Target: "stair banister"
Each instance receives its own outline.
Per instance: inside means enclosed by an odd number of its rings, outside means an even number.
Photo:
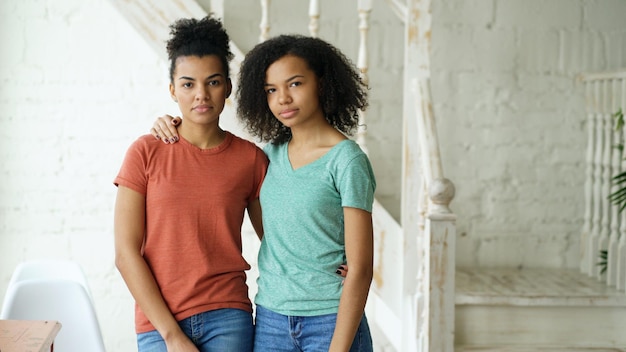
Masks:
[[[624,154],[616,145],[624,143],[626,135],[624,129],[617,131],[613,116],[617,110],[626,108],[626,70],[615,72],[593,73],[582,75],[586,100],[588,137],[586,157],[585,206],[584,222],[581,235],[581,271],[596,278],[609,286],[613,286],[622,291],[626,291],[626,214],[618,212],[616,205],[612,204],[608,196],[617,189],[613,183],[613,177],[626,169]],[[601,251],[607,251],[608,255],[606,272],[602,273],[599,264]]]
[[[260,0],[261,10],[261,20],[259,25],[260,33],[259,38],[259,42],[263,42],[269,38],[270,27],[269,20],[269,12],[270,0]]]
[[[309,7],[309,30],[310,36],[314,37],[318,37],[319,31],[319,27],[320,7],[319,0],[310,0]]]
[[[602,189],[601,194],[602,198],[601,223],[601,230],[599,235],[597,247],[598,251],[608,249],[608,245],[610,233],[611,202],[607,201],[611,192],[611,179],[614,174],[611,163],[614,148],[613,135],[613,121],[611,117],[612,113],[609,112],[610,94],[610,80],[605,80],[601,83],[599,100],[600,108],[600,116],[603,121],[604,131],[603,139],[604,143],[601,163],[602,163]],[[602,280],[606,278],[597,265],[593,274],[598,280]]]
[[[618,290],[626,291],[626,210],[622,211],[620,219],[621,223],[618,242],[614,252],[609,252],[609,258],[615,258],[615,285]],[[621,93],[616,101],[618,102],[618,107],[613,108],[617,108],[621,107],[622,112],[626,111],[626,72],[623,72],[623,76],[620,77],[619,83]],[[626,128],[622,129],[622,136],[621,140],[626,144]],[[626,157],[622,157],[622,166],[621,170],[626,170]]]
[[[587,244],[590,255],[588,261],[589,275],[593,275],[596,271],[599,248],[598,248],[601,229],[602,205],[603,200],[601,196],[602,190],[602,174],[603,137],[603,128],[604,122],[601,116],[597,111],[598,110],[596,98],[597,98],[600,85],[600,82],[592,82],[592,88],[591,93],[592,95],[590,104],[595,108],[590,117],[594,120],[594,124],[596,128],[594,140],[594,158],[592,163],[594,170],[592,202],[594,208],[591,231]]]
[[[583,228],[581,236],[580,261],[580,271],[586,274],[590,274],[592,266],[591,256],[589,245],[593,230],[594,214],[594,204],[593,200],[595,180],[595,175],[594,171],[595,141],[596,120],[587,108],[587,138],[585,182],[584,188],[585,204],[585,211],[583,219]],[[586,101],[589,102],[591,98],[591,90],[592,88],[590,84],[585,84],[584,88]]]
[[[357,65],[364,83],[369,87],[369,76],[368,72],[369,68],[369,52],[368,39],[370,15],[372,8],[372,0],[358,0],[357,6],[359,21],[359,45],[357,61]],[[366,121],[366,115],[365,111],[361,110],[359,112],[359,125],[356,136],[356,141],[367,155],[369,154],[366,143],[367,128]]]
[[[455,297],[454,283],[455,269],[456,215],[450,211],[449,204],[454,196],[454,185],[444,177],[431,96],[430,79],[430,53],[432,21],[430,0],[407,0],[405,14],[405,89],[404,102],[414,106],[405,109],[404,118],[404,146],[403,213],[402,222],[406,241],[412,245],[415,237],[416,262],[414,260],[416,278],[415,295],[418,308],[416,345],[414,350],[425,352],[429,351],[450,352],[454,351],[454,317]],[[420,219],[411,218],[411,214],[418,216],[425,210],[424,228],[420,230]],[[404,277],[407,283],[411,282],[410,277]],[[429,200],[424,203],[424,196]]]
[[[619,80],[615,79],[611,81],[611,92],[608,113],[611,124],[612,152],[611,165],[611,176],[618,174],[622,171],[621,164],[622,155],[616,146],[621,144],[623,145],[622,133],[616,127],[616,122],[612,117],[613,112],[617,111],[620,104],[619,97],[615,96],[619,89]],[[617,254],[618,244],[620,234],[619,231],[620,224],[619,211],[618,207],[610,204],[610,226],[609,235],[605,242],[606,249],[610,258],[615,258]],[[607,264],[606,277],[606,283],[610,286],[615,286],[617,278],[617,260],[609,260]],[[611,192],[615,190],[615,187],[611,187]]]

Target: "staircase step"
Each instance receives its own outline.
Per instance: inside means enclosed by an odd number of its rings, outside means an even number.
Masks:
[[[456,274],[455,343],[463,348],[458,351],[583,351],[621,351],[626,345],[626,293],[610,287],[575,270],[537,269],[478,269],[458,268]],[[540,350],[537,346],[548,346]],[[574,346],[569,349],[561,346]]]
[[[456,305],[472,305],[476,304],[489,305],[546,306],[589,306],[626,307],[626,292],[617,290],[576,270],[566,269],[491,269],[469,268],[457,268],[456,275]]]

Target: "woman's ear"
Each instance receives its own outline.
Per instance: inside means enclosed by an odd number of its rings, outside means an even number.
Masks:
[[[230,78],[228,78],[226,84],[227,86],[226,91],[225,98],[229,98],[232,92],[232,83]]]
[[[174,102],[178,102],[176,97],[175,94],[175,88],[173,84],[171,82],[169,85],[170,94]]]

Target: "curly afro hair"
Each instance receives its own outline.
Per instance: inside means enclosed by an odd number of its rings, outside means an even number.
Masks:
[[[246,55],[239,74],[237,97],[237,114],[249,132],[263,141],[279,144],[289,141],[291,137],[291,130],[274,117],[268,105],[265,89],[266,71],[272,63],[287,55],[294,55],[304,60],[320,80],[320,104],[327,120],[331,125],[346,135],[352,135],[358,126],[359,112],[367,107],[367,86],[363,81],[357,68],[341,51],[321,39],[299,35],[280,35],[257,45]]]
[[[229,79],[229,62],[234,56],[230,50],[229,45],[229,38],[221,22],[209,15],[199,20],[183,18],[176,21],[170,25],[170,39],[166,42],[166,47],[170,64],[169,74],[172,81],[176,65],[177,58],[181,56],[196,56],[201,57],[209,55],[215,55],[219,57],[223,65],[226,76]]]

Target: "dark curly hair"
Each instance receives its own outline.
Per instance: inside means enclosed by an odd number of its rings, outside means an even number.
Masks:
[[[229,62],[234,56],[230,50],[229,45],[229,38],[221,22],[210,15],[199,20],[191,18],[184,18],[176,21],[170,25],[170,39],[166,42],[166,47],[170,64],[169,74],[172,81],[176,63],[176,59],[181,56],[196,56],[201,57],[209,55],[215,55],[219,57],[223,65],[226,76],[229,79]]]
[[[359,112],[367,107],[367,87],[361,78],[358,70],[348,58],[335,47],[321,39],[299,35],[280,35],[257,45],[246,55],[239,74],[237,97],[237,109],[238,115],[250,133],[265,142],[279,144],[289,141],[291,137],[291,130],[274,117],[268,105],[265,89],[266,71],[272,63],[287,55],[294,55],[304,60],[320,80],[320,93],[319,100],[326,119],[335,128],[347,135],[352,135],[358,126]]]

